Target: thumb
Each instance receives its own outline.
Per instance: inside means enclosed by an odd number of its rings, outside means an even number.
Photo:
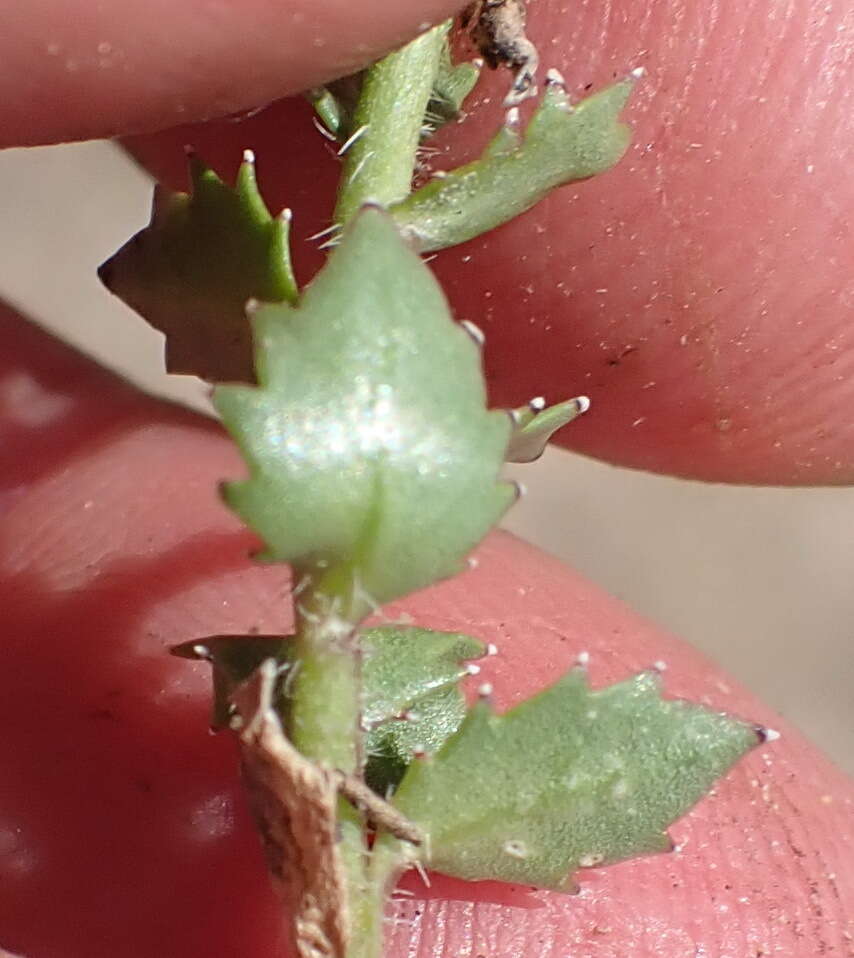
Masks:
[[[229,738],[206,735],[210,679],[203,667],[165,655],[168,645],[209,633],[287,630],[286,573],[281,567],[254,567],[245,560],[251,540],[216,500],[215,483],[241,471],[232,448],[214,425],[132,391],[7,312],[0,315],[0,440],[7,452],[0,471],[3,634],[0,759],[0,944],[31,958],[204,958],[266,958],[279,953],[279,920],[241,791]],[[696,652],[653,628],[552,559],[502,533],[483,544],[476,569],[390,608],[430,627],[467,630],[500,649],[483,667],[502,709],[526,697],[567,669],[581,649],[589,651],[594,686],[618,679],[661,658],[667,662],[667,690],[782,729],[782,740],[756,750],[673,829],[678,852],[584,873],[579,897],[436,879],[429,891],[411,881],[415,896],[393,905],[388,955],[594,958],[851,954],[854,877],[853,786],[814,748]]]

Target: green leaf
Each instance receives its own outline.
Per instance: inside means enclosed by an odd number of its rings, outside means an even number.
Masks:
[[[399,715],[429,693],[455,686],[468,672],[463,662],[485,655],[485,645],[472,637],[459,633],[440,632],[416,627],[388,626],[366,629],[362,635],[364,692],[363,719],[367,724],[374,725]]]
[[[388,739],[391,731],[379,729],[386,722],[394,722],[394,741],[424,741],[426,748],[438,747],[448,735],[440,738],[428,726],[427,715],[420,704],[429,698],[437,702],[469,672],[463,662],[483,656],[486,650],[483,643],[459,632],[442,632],[405,626],[381,626],[362,632],[362,721],[376,730],[376,742]],[[171,647],[172,654],[185,659],[198,659],[212,663],[214,682],[213,728],[225,728],[229,723],[231,694],[268,658],[286,666],[293,662],[293,649],[287,635],[210,635]],[[395,721],[409,709],[417,709],[422,720]],[[444,728],[450,727],[431,706],[430,716]],[[421,737],[403,732],[416,727],[422,729]],[[452,731],[456,731],[465,713],[464,707]],[[447,700],[455,715],[457,709]]]
[[[212,381],[253,381],[251,331],[246,314],[246,302],[252,298],[274,302],[295,300],[297,291],[291,268],[288,245],[290,211],[272,218],[258,190],[252,154],[247,151],[234,188],[225,185],[213,171],[191,157],[192,194],[155,190],[151,223],[101,266],[98,274],[107,287],[166,336],[166,365],[169,372],[195,374]]]
[[[665,828],[698,801],[714,781],[759,740],[754,726],[685,702],[661,700],[658,675],[647,673],[597,692],[590,692],[584,671],[576,668],[549,689],[498,717],[483,699],[473,707],[460,729],[434,757],[411,764],[393,801],[397,809],[428,836],[422,863],[438,871],[468,879],[496,879],[570,891],[574,870],[671,848]]]
[[[332,91],[327,87],[322,86],[309,89],[305,92],[305,96],[314,108],[320,122],[332,139],[342,140],[348,120],[342,105]]]
[[[380,796],[397,786],[414,755],[421,751],[434,752],[460,727],[467,711],[458,683],[467,674],[466,661],[485,655],[484,644],[464,634],[441,632],[414,627],[388,626],[364,630],[362,637],[363,663],[362,722],[370,728],[365,741],[367,760],[364,778]],[[214,694],[211,728],[218,730],[228,727],[233,712],[232,695],[266,659],[276,659],[285,675],[293,660],[293,648],[287,637],[270,635],[242,636],[216,635],[193,640],[171,648],[172,654],[180,657],[207,661],[212,665]],[[282,693],[287,694],[287,682],[283,682]]]
[[[509,437],[509,418],[502,412],[487,412],[479,351],[462,328],[452,322],[445,299],[431,272],[402,240],[391,219],[371,207],[360,214],[297,308],[281,305],[261,308],[254,317],[258,387],[228,386],[217,388],[214,401],[249,465],[250,479],[226,485],[225,500],[266,542],[262,560],[292,562],[314,592],[345,598],[340,614],[353,621],[378,605],[460,571],[462,560],[509,506],[515,492],[497,478]]]
[[[313,88],[305,92],[305,96],[314,108],[318,119],[331,138],[343,142],[352,131],[352,122],[365,72],[360,71],[330,82],[326,86]]]
[[[522,138],[517,131],[518,112],[509,110],[506,124],[479,159],[435,179],[389,209],[405,234],[422,253],[462,243],[492,229],[528,210],[556,187],[603,172],[618,162],[629,144],[629,130],[617,120],[633,86],[633,77],[614,85],[572,106],[560,79],[553,74],[541,102]]]
[[[426,133],[431,134],[445,123],[458,117],[464,102],[476,84],[480,73],[479,67],[474,62],[465,62],[453,65],[449,44],[446,40],[440,56],[437,75],[434,81],[426,118]]]
[[[370,730],[366,737],[367,764],[365,778],[381,796],[397,785],[416,751],[435,752],[462,723],[467,709],[457,683],[468,673],[465,662],[485,655],[484,644],[464,634],[441,632],[414,627],[389,626],[366,629],[361,636],[363,655],[362,679],[363,687],[362,721]],[[285,674],[294,657],[289,637],[268,635],[244,636],[218,635],[192,640],[171,648],[172,655],[209,662],[213,670],[214,699],[211,726],[218,730],[228,727],[232,712],[231,695],[267,659],[274,658],[283,668]]]
[[[535,461],[542,455],[550,439],[558,430],[572,421],[588,409],[590,402],[587,397],[581,396],[547,408],[541,396],[533,399],[525,406],[514,409],[512,415],[514,427],[506,455],[507,462],[524,463]]]
[[[457,730],[465,717],[466,707],[457,683],[468,673],[464,661],[482,656],[485,651],[483,643],[463,634],[438,632],[420,628],[383,627],[364,631],[362,643],[364,653],[363,676],[363,722],[371,729],[366,738],[367,763],[365,773],[366,782],[381,796],[397,785],[415,754],[422,751],[435,752],[452,733]]]
[[[366,783],[381,797],[389,796],[396,789],[412,761],[420,754],[437,752],[447,739],[459,729],[466,716],[466,702],[459,688],[454,686],[437,690],[422,697],[403,720],[392,719],[368,733],[365,744],[367,758],[364,775]]]

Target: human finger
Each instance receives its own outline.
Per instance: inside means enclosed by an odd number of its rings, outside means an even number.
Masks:
[[[368,0],[352,3],[345,0],[287,0],[224,0],[215,4],[202,0],[174,3],[169,0],[96,4],[81,0],[32,0],[26,3],[1,0],[0,14],[4,27],[0,40],[0,146],[21,146],[100,137],[157,129],[245,110],[351,72],[455,11],[460,4],[454,0],[404,0],[391,4]]]
[[[216,482],[242,470],[233,448],[212,423],[137,393],[6,311],[0,318],[0,439],[6,452],[0,472],[4,693],[0,700],[2,786],[0,792],[0,944],[30,958],[149,958],[153,956],[267,958],[280,952],[281,923],[241,791],[236,759],[228,736],[208,736],[209,680],[205,666],[167,656],[169,645],[214,633],[286,632],[290,624],[286,570],[252,565],[246,557],[253,540],[220,504]],[[854,900],[853,786],[815,748],[698,653],[651,626],[554,560],[508,535],[495,534],[480,548],[475,569],[386,609],[428,627],[468,631],[497,647],[477,680],[491,682],[498,708],[509,707],[558,677],[587,650],[596,687],[663,660],[668,691],[782,730],[782,738],[753,751],[674,829],[675,853],[583,872],[581,895],[568,897],[488,883],[471,885],[435,877],[432,890],[410,881],[407,901],[395,903],[389,928],[389,955],[531,955],[660,956],[848,953]]]

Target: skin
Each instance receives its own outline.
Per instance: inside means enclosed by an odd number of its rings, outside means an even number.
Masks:
[[[284,570],[252,567],[245,556],[254,543],[216,499],[215,483],[242,471],[234,451],[213,425],[140,395],[7,311],[0,315],[0,418],[2,527],[3,668],[15,680],[0,698],[0,766],[13,786],[0,789],[0,945],[34,958],[265,956],[277,953],[278,922],[238,782],[229,739],[206,736],[208,681],[203,667],[163,655],[170,644],[210,632],[287,629]],[[852,956],[854,877],[853,787],[816,749],[694,651],[649,625],[554,561],[503,534],[483,545],[477,569],[388,610],[407,611],[427,626],[468,630],[500,647],[477,680],[493,682],[497,706],[504,708],[551,681],[587,649],[596,686],[665,659],[668,690],[773,726],[784,738],[755,751],[673,831],[680,852],[583,874],[583,895],[569,898],[494,885],[436,880],[429,893],[413,880],[414,900],[401,904],[388,938],[390,956],[474,956],[722,958]],[[818,222],[790,265],[742,279],[746,254],[764,250],[753,230],[772,202],[767,184],[753,179],[755,204],[726,203],[729,232],[709,261],[743,292],[738,304],[758,316],[757,282],[780,307],[764,360],[800,397],[798,429],[781,449],[759,440],[780,424],[782,403],[766,403],[767,381],[726,358],[736,351],[711,297],[697,304],[699,329],[718,332],[715,380],[742,394],[751,411],[738,456],[727,443],[742,432],[677,428],[671,408],[702,410],[709,377],[679,360],[682,325],[649,343],[604,372],[605,412],[588,420],[585,449],[673,472],[691,449],[696,473],[715,478],[828,481],[818,453],[806,475],[798,451],[807,422],[827,424],[825,448],[850,465],[854,452],[844,421],[847,383],[830,378],[808,348],[795,295],[810,288],[811,336],[825,344],[836,334],[839,372],[852,360],[844,333],[844,304],[815,279],[842,247]],[[234,70],[236,103],[257,102],[259,78],[247,66],[266,43],[269,63],[302,56],[295,34],[257,35],[244,45],[236,26],[235,4],[217,7],[224,33],[186,28],[191,16],[164,9],[157,36],[169,35],[171,49],[139,42],[139,62],[116,106],[86,99],[78,77],[52,76],[50,111],[25,83],[0,102],[0,125],[21,143],[157,125],[202,75]],[[660,228],[661,196],[651,205],[629,162],[571,210],[580,235],[603,230],[624,200],[669,242],[643,241],[660,277],[677,277],[691,266],[691,235],[703,245],[712,213],[668,234]],[[488,270],[500,301],[528,275],[533,227],[563,232],[568,212],[555,205],[504,231],[478,269],[446,256],[455,302]],[[604,333],[586,326],[583,289],[605,287],[631,302],[617,237],[609,269],[592,254],[579,260],[579,353],[595,354]],[[571,44],[606,46],[601,63],[581,62],[601,78],[622,57],[617,13],[604,35],[584,5]],[[20,30],[70,44],[80,29],[65,4],[40,4]],[[644,403],[641,379],[656,380],[656,430],[627,432],[607,402]],[[334,68],[333,48],[344,31],[333,4],[319,4],[330,43],[312,58],[312,78]],[[845,185],[840,155],[829,148],[813,174],[843,209]],[[683,155],[666,136],[654,169],[676,190]],[[346,11],[348,30],[374,35],[377,8],[366,2]],[[304,198],[310,180],[321,190],[332,173],[311,166],[291,203],[322,214]],[[492,386],[499,397],[519,388],[500,350]],[[203,118],[222,107],[200,81],[192,114]],[[429,4],[401,3],[394,16],[416,25]],[[537,316],[551,316],[550,295],[534,273]],[[168,136],[149,149],[152,163],[172,164]],[[658,39],[648,57],[669,64],[667,44]],[[478,315],[489,336],[500,344],[503,327]],[[620,372],[645,355],[644,376]],[[0,61],[8,71],[9,33],[0,40]],[[784,57],[798,64],[792,27]],[[293,144],[296,156],[313,156],[309,140]],[[705,123],[693,115],[689,101],[678,123]],[[143,26],[129,8],[127,37]],[[738,180],[723,178],[719,188],[728,199]],[[720,83],[738,83],[719,65]],[[784,56],[772,43],[762,56]],[[646,46],[636,29],[632,49]],[[852,121],[840,109],[837,128]],[[739,77],[753,83],[753,66]],[[799,157],[800,141],[785,146]]]
[[[291,0],[199,0],[93,4],[80,0],[33,0],[24,6],[13,0],[0,0],[0,18],[5,26],[1,40],[0,87],[14,93],[3,102],[0,146],[31,145],[155,130],[181,123],[244,111],[358,69],[409,39],[421,26],[438,22],[455,11],[453,0],[423,0],[419,3],[360,3],[356,11],[348,0]]]

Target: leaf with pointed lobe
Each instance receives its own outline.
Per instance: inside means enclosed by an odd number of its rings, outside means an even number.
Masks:
[[[590,691],[584,671],[575,668],[551,687],[504,714],[496,715],[486,700],[479,701],[436,755],[411,764],[394,798],[395,807],[427,836],[421,855],[424,866],[464,879],[495,879],[566,891],[574,888],[573,873],[578,869],[672,848],[666,828],[689,809],[736,760],[761,740],[750,724],[683,701],[661,699],[658,674],[646,673],[599,691]]]
[[[190,161],[192,190],[191,194],[156,189],[150,223],[98,269],[105,286],[166,336],[166,369],[172,373],[195,374],[208,381],[253,381],[251,330],[246,308],[250,298],[272,302],[295,300],[297,292],[289,255],[289,212],[274,218],[268,210],[257,188],[253,158],[248,151],[233,187],[225,184],[214,172],[193,156]]]

